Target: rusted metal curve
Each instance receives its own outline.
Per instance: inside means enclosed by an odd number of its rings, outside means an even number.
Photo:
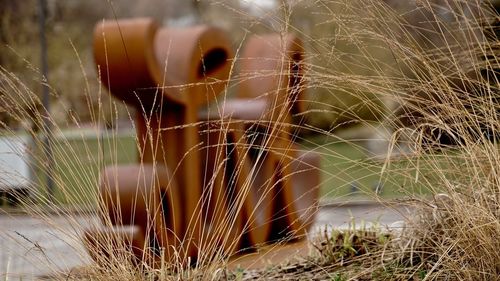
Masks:
[[[94,51],[97,64],[103,69],[101,79],[114,95],[137,108],[137,126],[141,150],[140,163],[163,164],[175,170],[175,177],[182,190],[181,198],[184,216],[184,234],[181,246],[185,255],[180,258],[195,257],[200,252],[196,245],[200,242],[201,212],[199,202],[202,190],[199,166],[201,161],[197,146],[199,145],[197,121],[197,113],[200,106],[213,99],[226,85],[230,67],[228,60],[232,55],[230,44],[224,32],[216,28],[205,26],[194,27],[181,30],[164,28],[159,30],[154,20],[146,19],[107,21],[97,25],[94,34]],[[150,109],[157,109],[152,115]]]
[[[285,214],[287,218],[289,230],[295,238],[306,234],[311,227],[318,209],[318,204],[320,180],[320,158],[319,154],[312,151],[297,151],[297,146],[292,148],[296,152],[293,157],[282,158],[281,163],[289,182],[286,184],[282,184],[283,188],[281,190],[277,189],[279,193],[279,199],[283,202],[280,207],[285,209]]]
[[[270,235],[271,229],[272,214],[274,207],[272,184],[270,180],[272,171],[270,163],[266,157],[267,152],[251,146],[246,131],[246,123],[239,121],[231,121],[227,119],[221,122],[228,121],[225,125],[228,131],[226,135],[228,146],[232,152],[226,156],[230,163],[227,167],[231,170],[226,170],[227,176],[234,180],[237,193],[237,199],[233,200],[237,205],[236,213],[243,222],[242,228],[239,229],[240,238],[245,238],[241,243],[241,248],[254,247],[266,243]]]
[[[150,19],[141,18],[116,21],[117,20],[107,20],[97,24],[94,30],[93,50],[95,62],[98,67],[101,80],[111,92],[115,96],[131,105],[140,106],[142,105],[147,108],[152,107],[156,100],[160,98],[157,94],[156,86],[162,77],[160,69],[155,57],[153,45],[154,40],[158,27],[156,23]]]
[[[250,182],[248,194],[245,204],[245,217],[247,221],[246,233],[249,240],[246,245],[251,247],[260,246],[268,242],[271,234],[273,218],[273,213],[275,209],[275,195],[273,177],[274,169],[272,160],[269,157],[269,152],[259,149],[251,148],[249,152],[252,159],[252,168],[249,174]]]
[[[200,167],[203,175],[203,196],[202,194],[204,228],[206,230],[204,241],[200,241],[200,248],[210,248],[218,247],[223,250],[211,251],[219,254],[230,255],[238,249],[242,235],[243,223],[243,219],[239,214],[238,203],[243,200],[237,197],[242,193],[240,192],[241,186],[237,178],[234,178],[232,173],[235,173],[236,169],[235,165],[240,162],[237,156],[234,132],[233,131],[217,122],[203,124],[200,129],[200,138],[203,143],[201,151],[201,163]]]
[[[258,179],[267,179],[265,183],[254,183],[258,188],[264,187],[270,192],[258,192],[248,195],[247,202],[247,214],[257,213],[253,219],[250,215],[246,216],[249,221],[249,245],[261,244],[269,240],[294,237],[299,237],[308,231],[312,223],[317,208],[319,193],[319,181],[320,169],[319,156],[313,152],[297,154],[297,150],[290,139],[291,135],[286,128],[282,130],[273,130],[272,124],[264,123],[259,123],[253,122],[245,122],[245,129],[247,133],[247,150],[253,151],[252,164],[255,170],[253,175]],[[226,102],[225,107],[219,110],[225,113],[227,119],[231,118],[245,120],[257,120],[263,114],[266,102],[261,100],[235,99]],[[260,163],[255,155],[262,153]],[[258,216],[264,212],[268,215],[263,218]]]
[[[96,26],[94,33],[94,58],[100,70],[101,79],[114,95],[132,105],[148,109],[154,106],[160,106],[163,94],[166,104],[199,105],[207,103],[223,90],[228,80],[230,65],[227,60],[233,57],[230,42],[222,31],[216,28],[207,26],[200,26],[184,29],[160,29],[154,20],[147,18],[140,19],[114,20],[104,21]]]
[[[174,257],[177,253],[172,249],[177,249],[181,239],[184,235],[184,227],[185,221],[181,203],[181,196],[179,188],[169,172],[167,167],[163,165],[141,165],[109,166],[101,174],[100,192],[102,197],[104,208],[103,214],[109,215],[103,219],[104,223],[120,226],[127,225],[135,225],[139,226],[149,242],[148,246],[154,248],[165,247],[165,258],[169,259]]]
[[[207,112],[200,114],[200,120],[207,120],[206,130],[224,130],[227,135],[233,135],[235,146],[234,162],[238,169],[233,173],[237,179],[237,189],[243,201],[241,211],[239,215],[244,221],[242,247],[247,248],[265,244],[270,237],[275,195],[272,189],[273,183],[272,179],[274,170],[272,163],[268,157],[269,153],[262,144],[262,134],[248,134],[249,128],[261,117],[266,107],[267,102],[262,100],[236,99],[230,99],[218,108],[212,108]],[[214,157],[207,154],[207,158]]]
[[[224,108],[228,112],[234,112],[233,117],[246,119],[250,117],[254,120],[265,119],[268,123],[260,121],[248,125],[249,135],[258,136],[250,145],[267,151],[265,169],[271,170],[266,178],[271,179],[272,196],[275,202],[273,206],[272,229],[269,240],[299,237],[309,229],[317,202],[317,189],[318,169],[305,173],[303,167],[304,161],[298,162],[294,161],[297,155],[293,146],[292,133],[287,123],[291,122],[291,115],[304,111],[304,86],[303,77],[304,71],[302,61],[304,57],[304,50],[301,40],[293,35],[268,34],[263,36],[254,35],[248,40],[240,60],[240,75],[246,79],[241,82],[239,96],[245,99],[233,100]],[[242,110],[249,99],[253,99],[253,116],[246,110]],[[307,180],[296,181],[297,177],[292,175],[295,171]],[[315,157],[308,157],[309,165],[315,164]],[[304,208],[308,204],[312,205],[312,209]],[[259,104],[260,109],[254,109]],[[298,182],[304,184],[299,187]]]
[[[319,161],[316,154],[306,154],[297,161],[289,126],[282,125],[289,122],[292,114],[303,112],[303,64],[304,48],[297,36],[272,34],[250,38],[241,58],[241,76],[248,78],[240,84],[239,100],[227,101],[217,113],[199,118],[199,108],[214,98],[226,85],[231,67],[228,61],[232,56],[229,41],[223,31],[210,27],[202,26],[180,29],[159,29],[155,22],[149,19],[105,21],[96,27],[94,34],[94,51],[96,62],[100,67],[101,79],[114,95],[137,108],[137,125],[140,149],[139,165],[109,167],[102,173],[101,188],[104,208],[110,218],[102,220],[111,224],[136,226],[140,230],[115,232],[118,236],[131,241],[135,248],[141,243],[154,249],[165,248],[165,261],[177,260],[183,263],[188,260],[211,259],[207,253],[229,255],[240,248],[262,244],[276,238],[294,238],[300,236],[310,227],[317,205],[319,173],[317,169]],[[155,254],[147,251],[134,251],[135,256]],[[175,170],[175,175],[171,175],[167,167]],[[107,234],[117,227],[103,230]],[[207,123],[200,126],[199,120]]]
[[[294,114],[300,113],[305,110],[304,85],[303,77],[304,73],[304,67],[303,62],[305,53],[302,41],[297,36],[290,34],[283,36],[279,34],[269,34],[265,35],[254,35],[249,38],[239,59],[240,65],[240,75],[242,79],[237,97],[243,98],[264,99],[268,101],[268,119],[273,120],[278,120],[283,116],[277,113],[287,113]]]
[[[230,42],[225,32],[215,27],[203,26],[196,26],[187,28],[165,28],[158,31],[155,41],[155,53],[157,56],[158,64],[164,69],[164,78],[168,83],[161,83],[166,87],[164,90],[169,97],[183,104],[190,104],[196,106],[204,105],[215,98],[224,88],[227,84],[229,77],[231,64],[229,62],[233,55]]]
[[[268,101],[261,99],[254,100],[250,99],[233,99],[227,101],[212,114],[212,120],[219,118],[228,122],[242,122],[246,131],[246,142],[248,154],[252,155],[251,160],[252,171],[248,175],[254,180],[246,201],[245,216],[248,221],[247,226],[248,240],[245,244],[249,247],[265,243],[270,240],[298,237],[306,233],[311,224],[317,204],[317,197],[311,198],[318,195],[319,168],[315,169],[303,169],[305,161],[295,162],[297,155],[288,127],[278,127],[270,121],[259,121],[263,117],[267,108]],[[306,204],[310,204],[311,208],[303,209]],[[302,177],[300,181],[296,182],[296,177]],[[312,160],[307,156],[307,161]],[[304,185],[296,185],[299,182]],[[299,174],[294,176],[294,172]]]
[[[270,224],[272,228],[268,240],[273,241],[283,239],[287,240],[303,237],[311,227],[318,208],[320,173],[320,158],[318,154],[311,151],[304,152],[299,150],[288,142],[289,146],[286,145],[287,141],[282,139],[277,139],[274,145],[273,150],[269,151],[265,161],[268,161],[272,173],[266,176],[271,180],[272,199],[273,203],[272,218]]]

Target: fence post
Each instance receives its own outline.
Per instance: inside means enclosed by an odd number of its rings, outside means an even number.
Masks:
[[[45,29],[46,13],[46,0],[39,0],[39,22],[40,44],[41,63],[42,85],[42,102],[43,122],[42,126],[43,142],[43,149],[47,158],[46,167],[46,180],[49,202],[54,202],[54,193],[53,170],[54,163],[53,162],[53,156],[51,144],[49,139],[51,128],[50,119],[50,102],[49,98],[48,75],[47,48]]]

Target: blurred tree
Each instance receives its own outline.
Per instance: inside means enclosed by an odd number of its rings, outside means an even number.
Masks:
[[[425,1],[374,0],[370,1],[352,0],[318,1],[296,0],[126,0],[104,1],[100,0],[70,1],[49,0],[49,20],[47,26],[47,33],[53,109],[57,121],[62,125],[69,125],[75,118],[81,122],[103,119],[111,126],[117,118],[127,118],[126,108],[118,103],[116,112],[111,98],[100,90],[91,51],[91,31],[96,22],[105,18],[150,16],[168,25],[186,25],[202,22],[216,25],[229,31],[235,48],[239,47],[246,35],[254,33],[281,32],[288,31],[296,33],[303,38],[309,54],[307,61],[311,65],[309,91],[312,109],[307,115],[314,126],[330,129],[345,122],[370,119],[377,120],[384,111],[393,107],[390,100],[381,93],[351,85],[336,78],[351,76],[376,78],[386,75],[401,75],[395,69],[411,76],[411,71],[404,70],[404,65],[397,64],[386,43],[366,36],[365,27],[376,28],[377,19],[392,13],[377,14],[369,8],[385,3],[409,24],[406,32],[412,34],[411,38],[398,35],[401,40],[415,40],[423,51],[432,46],[438,46],[449,38],[436,37],[434,30],[438,27],[429,20],[430,12],[439,14],[442,21],[453,20],[444,8],[450,0],[430,0],[433,5],[421,6]],[[36,92],[40,84],[26,60],[36,68],[38,64],[38,47],[32,40],[37,37],[35,25],[37,17],[34,0],[18,1],[0,1],[0,43],[2,47],[0,54],[0,64],[14,73]],[[384,29],[379,32],[395,32],[399,30]],[[461,7],[449,6],[455,10]]]

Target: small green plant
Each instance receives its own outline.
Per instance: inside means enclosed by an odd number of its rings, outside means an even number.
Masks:
[[[347,279],[348,278],[344,277],[342,273],[338,273],[340,274],[334,274],[331,278],[330,280],[333,281],[346,281]]]

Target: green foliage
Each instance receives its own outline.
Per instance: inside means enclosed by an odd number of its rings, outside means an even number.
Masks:
[[[333,275],[330,280],[333,281],[344,281],[348,280],[347,277],[343,277],[345,276],[341,273],[337,273],[339,274],[333,274]]]

